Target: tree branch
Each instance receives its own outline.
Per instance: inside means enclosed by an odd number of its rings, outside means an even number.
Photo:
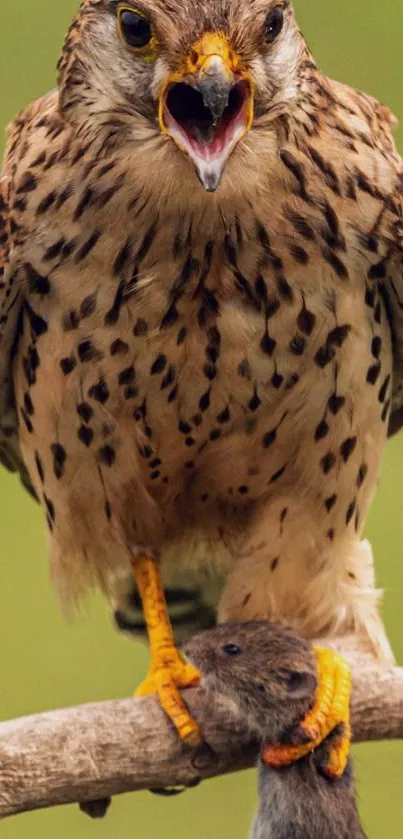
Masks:
[[[229,715],[228,707],[221,704],[219,699],[200,687],[185,691],[186,701],[193,715],[200,721],[206,739],[216,754],[216,760],[207,754],[190,752],[183,746],[154,698],[111,701],[55,711],[0,723],[0,817],[34,809],[69,803],[97,800],[128,791],[193,784],[199,780],[254,766],[259,745],[250,741],[239,717]],[[381,668],[367,652],[356,652],[346,638],[342,644],[333,645],[343,650],[353,669],[352,724],[354,741],[403,738],[403,668]]]

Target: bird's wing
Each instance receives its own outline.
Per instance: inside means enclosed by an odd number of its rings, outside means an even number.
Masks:
[[[36,498],[35,492],[21,453],[19,440],[18,421],[12,381],[12,359],[18,336],[23,299],[23,280],[22,273],[17,266],[13,266],[13,250],[16,231],[13,224],[10,199],[13,189],[12,173],[14,164],[14,157],[17,153],[19,136],[14,134],[7,150],[0,179],[0,461],[9,471],[18,472],[25,488]]]
[[[390,110],[372,97],[356,91],[369,124],[371,140],[379,152],[377,170],[373,174],[372,184],[364,175],[361,187],[377,208],[378,216],[376,224],[371,232],[379,234],[379,253],[376,245],[374,252],[374,261],[368,273],[368,283],[367,290],[372,300],[374,291],[383,298],[392,337],[393,361],[392,376],[387,378],[379,392],[379,399],[384,405],[385,415],[390,407],[388,431],[389,438],[403,427],[403,160],[397,152],[393,133],[397,120]]]
[[[392,437],[403,425],[403,161],[402,159],[396,181],[396,188],[390,199],[389,214],[389,223],[387,233],[387,237],[390,243],[390,259],[374,269],[380,274],[378,280],[380,290],[385,303],[392,335],[393,359],[393,371],[391,393],[385,396],[386,400],[391,399],[391,405],[388,435]]]

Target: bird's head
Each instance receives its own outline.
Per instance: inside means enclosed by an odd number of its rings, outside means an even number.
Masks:
[[[119,134],[141,143],[156,136],[175,157],[178,165],[183,167],[185,158],[190,161],[206,191],[215,191],[219,185],[229,160],[248,137],[289,110],[298,93],[299,68],[306,51],[305,44],[297,26],[290,0],[85,0],[68,35],[60,63],[60,102],[65,117],[89,133],[103,129],[108,134],[110,143],[119,143]]]

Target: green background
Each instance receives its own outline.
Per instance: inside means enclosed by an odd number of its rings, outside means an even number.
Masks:
[[[45,542],[40,512],[19,486],[16,478],[0,473],[0,495],[2,511],[0,583],[0,718],[8,718],[67,705],[128,695],[146,669],[147,651],[113,632],[108,611],[98,597],[93,599],[88,609],[72,626],[63,622],[48,580]],[[104,822],[92,822],[74,806],[18,816],[1,824],[0,839],[67,839],[74,835],[86,839],[137,839],[226,837],[246,839],[255,801],[255,772],[249,772],[205,784],[175,800],[156,799],[147,793],[116,798]],[[403,122],[403,57],[402,53],[403,3],[399,0],[297,0],[300,22],[318,62],[329,75],[367,90],[389,104]],[[5,124],[17,110],[55,84],[55,63],[63,36],[77,4],[72,0],[0,0],[0,124]],[[366,530],[375,550],[379,584],[386,588],[384,615],[398,659],[403,660],[403,568],[401,542],[403,534],[402,504],[399,490],[403,437],[388,444],[380,487]],[[355,750],[362,817],[371,839],[403,839],[403,743],[358,746]],[[397,137],[403,150],[403,132]]]

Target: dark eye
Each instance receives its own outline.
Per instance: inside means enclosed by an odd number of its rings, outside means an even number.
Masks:
[[[223,651],[227,654],[231,656],[233,656],[240,655],[242,652],[241,648],[235,644],[231,643],[230,643],[223,646]]]
[[[281,31],[283,27],[284,19],[284,10],[278,6],[271,10],[268,14],[265,23],[265,38],[266,42],[271,43],[277,38]]]
[[[125,8],[121,8],[118,13],[119,27],[122,36],[128,45],[134,48],[140,49],[148,45],[152,37],[152,31],[150,22],[138,12]]]

